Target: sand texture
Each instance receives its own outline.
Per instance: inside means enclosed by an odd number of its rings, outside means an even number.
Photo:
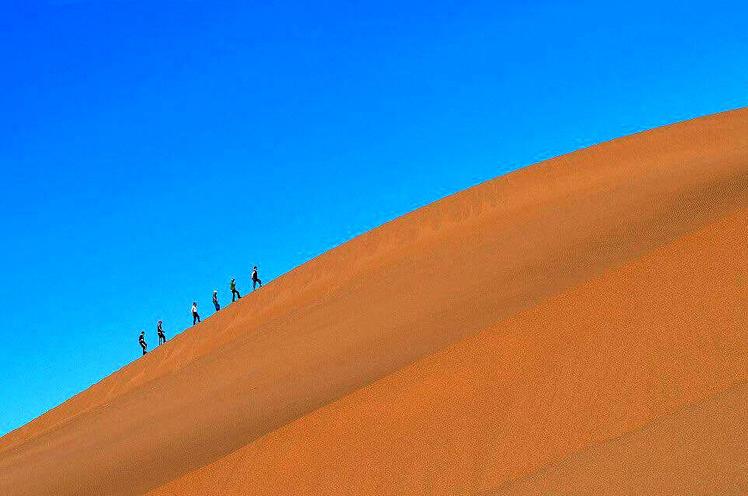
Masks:
[[[14,495],[473,494],[746,494],[748,485],[748,109],[705,117],[622,138],[522,169],[451,196],[384,225],[314,259],[204,321],[25,426],[0,438],[0,495]]]

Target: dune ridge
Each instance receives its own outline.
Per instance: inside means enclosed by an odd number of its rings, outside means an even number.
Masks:
[[[745,454],[748,437],[746,430],[746,406],[748,402],[748,383],[743,382],[698,403],[688,405],[674,413],[657,419],[643,428],[571,456],[559,463],[546,467],[522,480],[512,481],[501,488],[483,494],[494,496],[517,494],[548,494],[552,492],[582,494],[713,494],[740,495],[748,493],[748,459]]]
[[[224,458],[149,493],[154,496],[177,494],[233,495],[246,494],[492,494],[489,488],[510,484],[498,494],[547,494],[563,487],[561,494],[609,494],[617,486],[590,462],[563,479],[565,485],[519,484],[511,483],[570,456],[584,457],[591,447],[607,443],[694,404],[705,402],[723,390],[735,389],[731,419],[715,423],[715,427],[731,426],[733,459],[716,467],[732,470],[733,483],[748,484],[748,472],[738,470],[748,464],[748,451],[735,448],[748,446],[748,429],[736,429],[748,420],[746,385],[748,381],[748,339],[745,316],[734,311],[746,298],[738,289],[735,274],[748,271],[748,261],[739,255],[748,238],[745,228],[746,208],[722,220],[541,303],[271,433]],[[645,471],[641,474],[618,474],[631,488],[638,479],[676,487],[681,475]],[[710,494],[708,478],[692,494]],[[689,309],[694,305],[711,305],[710,309],[696,314]],[[659,437],[643,446],[656,450]],[[690,430],[704,429],[686,422]]]
[[[537,308],[585,283],[643,258],[648,254],[728,218],[744,231],[748,167],[748,110],[742,109],[661,128],[606,143],[514,172],[444,199],[391,222],[326,253],[203,322],[39,418],[0,439],[0,491],[4,494],[139,494],[165,486],[191,495],[189,483],[196,487],[223,470],[217,467],[235,454],[254,449],[337,404],[448,347],[458,345]],[[268,448],[265,468],[256,468],[268,480],[292,467],[274,462],[277,453]],[[742,296],[743,287],[724,283],[720,291]],[[699,391],[730,386],[715,380]],[[513,477],[527,475],[530,465],[515,470]],[[693,396],[685,395],[666,408],[674,408]],[[739,331],[732,345],[745,344]],[[516,359],[538,359],[527,352]],[[495,488],[502,483],[499,476],[492,478]],[[570,314],[558,324],[577,318]],[[703,370],[717,366],[709,360]],[[278,437],[292,446],[294,439]],[[675,293],[673,305],[684,295]],[[716,246],[729,251],[734,245]]]

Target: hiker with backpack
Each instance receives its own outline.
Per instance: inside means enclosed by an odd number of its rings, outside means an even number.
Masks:
[[[160,319],[157,324],[157,332],[159,340],[159,345],[163,344],[167,341],[166,340],[165,334],[162,327],[162,322]]]
[[[196,302],[193,302],[191,309],[192,314],[193,318],[193,325],[200,322],[201,321],[198,312],[197,308],[198,306]]]
[[[254,266],[252,272],[251,277],[253,284],[253,290],[257,288],[258,283],[261,288],[262,286],[262,281],[259,279],[257,266]]]
[[[214,290],[212,297],[212,299],[216,312],[220,310],[220,305],[218,300],[217,291],[218,290]]]
[[[235,278],[232,278],[230,283],[230,287],[232,295],[232,302],[236,301],[237,298],[241,300],[241,294],[240,296],[238,289],[237,291],[236,285]]]
[[[142,330],[139,336],[139,343],[142,349],[142,353],[144,356],[147,352],[147,344],[145,340],[144,333]]]

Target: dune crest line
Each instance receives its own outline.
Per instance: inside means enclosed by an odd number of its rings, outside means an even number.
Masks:
[[[742,109],[685,122],[615,140],[516,171],[426,206],[346,243],[279,278],[255,296],[234,304],[30,423],[0,439],[0,494],[141,494],[173,481],[180,492],[162,494],[189,494],[216,473],[198,470],[231,454],[263,447],[264,465],[235,467],[270,481],[293,469],[279,457],[308,434],[298,425],[332,429],[316,414],[370,385],[450,346],[483,335],[488,328],[505,336],[507,322],[533,311],[545,318],[506,336],[509,341],[526,339],[543,327],[565,329],[579,346],[594,338],[591,331],[622,308],[586,309],[601,320],[583,321],[582,316],[543,306],[586,282],[629,267],[650,254],[706,229],[704,245],[688,245],[682,256],[696,250],[712,262],[707,246],[735,257],[735,230],[745,226],[745,208],[748,202],[748,110]],[[461,469],[475,472],[474,489],[498,487],[501,472],[515,479],[534,467],[531,457],[521,466],[496,467],[504,457],[467,459]],[[657,408],[674,408],[685,398],[726,386],[726,372],[714,372],[715,360],[728,349],[702,356],[702,374],[712,374],[688,394],[665,399]],[[412,467],[425,478],[393,484],[412,493],[454,478],[448,473],[439,475]],[[503,357],[519,364],[534,364],[542,357],[553,360],[566,354],[546,355],[541,340],[536,347],[514,347],[518,355]],[[533,409],[537,423],[516,424],[511,428],[541,440],[553,410]],[[722,291],[734,298],[737,290],[718,266],[709,273],[724,285],[691,297],[697,302]],[[659,399],[663,370],[654,368],[641,387]],[[583,448],[588,436],[570,440],[557,437],[547,440],[559,454],[572,447]],[[689,317],[700,334],[688,342],[704,344],[703,318],[711,314],[696,312]],[[613,417],[610,424],[594,426],[605,434],[635,421]],[[661,287],[668,298],[660,303],[680,308],[685,296]],[[676,258],[668,259],[662,277],[677,283]],[[745,336],[727,324],[725,343],[740,344]],[[297,474],[286,481],[314,488],[314,481]],[[709,237],[715,224],[731,235],[720,241]],[[223,488],[223,494],[241,493],[241,480]],[[329,475],[306,458],[308,474]],[[544,396],[514,397],[517,409],[524,404]],[[570,384],[556,378],[544,387],[566,389]],[[512,369],[492,369],[498,377],[511,378]],[[444,364],[446,372],[463,360],[458,356]],[[495,444],[495,448],[507,455],[514,445]],[[370,483],[381,490],[386,473]],[[745,357],[728,355],[731,368]],[[693,280],[701,284],[703,275],[694,268]],[[470,418],[460,418],[464,428],[470,430]],[[483,402],[479,393],[464,401]],[[724,307],[713,310],[723,319]],[[637,359],[635,346],[628,357]]]

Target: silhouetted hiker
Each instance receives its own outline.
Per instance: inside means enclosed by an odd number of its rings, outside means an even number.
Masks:
[[[259,279],[257,266],[254,266],[252,272],[251,277],[253,284],[253,290],[256,289],[258,283],[261,288],[262,286],[262,281]]]
[[[230,287],[232,294],[232,302],[233,302],[237,299],[235,298],[241,299],[241,296],[236,288],[235,278],[232,278],[231,282],[230,283]]]
[[[159,340],[159,345],[165,343],[166,339],[165,334],[162,327],[162,322],[160,319],[157,324],[157,332]]]
[[[200,317],[197,310],[197,303],[193,302],[191,310],[192,311],[193,321],[193,325],[200,322]]]
[[[216,311],[219,311],[220,309],[220,305],[218,301],[217,290],[214,290],[212,298],[213,303]]]
[[[147,352],[147,344],[145,340],[144,333],[144,331],[141,331],[139,338],[139,343],[142,349],[142,353],[144,356]]]

